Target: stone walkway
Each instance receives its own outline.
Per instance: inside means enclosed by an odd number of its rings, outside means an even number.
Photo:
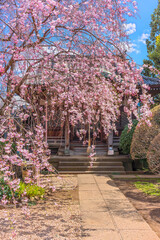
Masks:
[[[78,176],[79,192],[80,206],[82,217],[83,235],[82,239],[85,240],[160,240],[157,236],[146,222],[139,214],[137,211],[129,201],[109,177],[107,176],[87,174],[80,174]]]

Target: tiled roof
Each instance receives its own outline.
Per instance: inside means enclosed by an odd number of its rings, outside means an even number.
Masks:
[[[144,83],[148,85],[158,85],[159,84],[160,86],[160,79],[159,78],[155,78],[146,76],[143,76]]]

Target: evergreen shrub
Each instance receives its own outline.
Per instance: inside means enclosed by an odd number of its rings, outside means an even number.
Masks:
[[[120,150],[121,150],[123,154],[130,154],[130,148],[131,144],[134,131],[138,123],[138,120],[133,120],[133,124],[131,129],[128,128],[128,125],[126,125],[120,137]]]

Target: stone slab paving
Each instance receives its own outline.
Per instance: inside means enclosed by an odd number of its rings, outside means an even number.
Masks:
[[[115,179],[140,179],[138,178],[147,179],[160,179],[160,174],[156,175],[149,175],[145,174],[143,175],[137,174],[129,175],[125,174],[126,175],[112,175],[112,178]]]
[[[79,174],[78,177],[79,194],[81,215],[82,215],[82,220],[83,234],[82,239],[85,240],[160,240],[158,237],[129,201],[114,183],[109,176],[105,175],[85,174]]]

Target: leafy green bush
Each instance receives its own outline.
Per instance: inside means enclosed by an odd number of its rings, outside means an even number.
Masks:
[[[21,197],[24,192],[26,192],[26,196],[29,198],[33,198],[36,197],[42,198],[45,193],[45,189],[39,186],[32,184],[34,185],[28,184],[23,183],[25,182],[20,182],[20,186],[18,190],[17,191],[19,198]]]
[[[143,182],[137,181],[139,182],[135,182],[134,184],[136,187],[136,188],[149,195],[151,195],[160,196],[160,182],[154,183],[147,182]]]
[[[128,126],[127,124],[122,132],[120,139],[120,150],[122,150],[122,153],[125,154],[130,154],[130,148],[132,140],[133,134],[138,122],[138,120],[133,120],[133,124],[131,129],[128,128]]]
[[[13,195],[11,194],[14,194],[14,197],[18,199],[22,199],[21,198],[24,193],[26,193],[26,195],[29,199],[32,198],[36,197],[41,198],[43,197],[45,193],[45,189],[41,187],[36,185],[26,184],[24,182],[20,182],[19,187],[19,188],[16,192],[12,192],[9,186],[4,180],[4,178],[0,178],[0,201],[3,197],[3,195],[5,195],[7,200],[11,200]]]
[[[11,200],[13,195],[11,194],[14,194],[14,198],[15,197],[16,197],[19,195],[15,192],[13,193],[11,190],[8,184],[5,182],[3,177],[1,178],[0,179],[0,201],[2,199],[4,195],[6,196],[7,200]]]
[[[147,159],[147,152],[151,142],[154,138],[156,136],[160,133],[160,105],[158,105],[151,110],[152,112],[152,117],[150,118],[151,124],[150,128],[146,123],[141,123],[141,125],[139,127],[138,124],[134,132],[131,145],[131,151],[130,151],[132,159]]]

